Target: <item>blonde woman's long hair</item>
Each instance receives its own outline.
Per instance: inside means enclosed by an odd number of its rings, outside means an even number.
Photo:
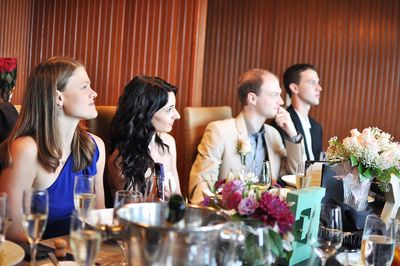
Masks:
[[[0,170],[12,165],[12,160],[10,152],[12,142],[19,137],[30,136],[36,141],[38,149],[38,161],[48,172],[55,172],[60,163],[62,156],[62,147],[59,121],[58,116],[60,111],[56,103],[57,91],[63,92],[69,79],[75,70],[84,65],[73,59],[62,57],[53,57],[42,62],[36,66],[30,75],[27,84],[20,114],[15,127],[8,138],[0,145]],[[82,170],[92,163],[95,149],[95,143],[88,134],[78,125],[75,131],[71,147],[71,152],[74,161],[73,170],[76,171]]]

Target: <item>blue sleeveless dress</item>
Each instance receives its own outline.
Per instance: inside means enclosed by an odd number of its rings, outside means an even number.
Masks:
[[[74,177],[77,175],[97,175],[97,169],[96,164],[99,158],[99,149],[94,139],[95,145],[95,151],[93,160],[91,165],[80,171],[76,172],[73,171],[73,165],[74,163],[72,154],[70,154],[64,166],[55,182],[47,189],[49,197],[49,211],[47,224],[43,239],[61,236],[69,234],[70,222],[70,217],[74,208],[73,196],[74,182]]]

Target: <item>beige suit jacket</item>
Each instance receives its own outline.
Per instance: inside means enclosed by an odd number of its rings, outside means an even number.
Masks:
[[[202,201],[203,197],[202,191],[209,189],[204,178],[210,176],[221,178],[227,177],[230,172],[235,173],[239,173],[241,169],[241,165],[240,156],[237,150],[238,139],[248,139],[248,134],[243,115],[242,113],[235,118],[212,122],[207,126],[201,142],[198,147],[198,154],[194,163],[191,169],[189,185],[189,196],[194,204]],[[300,162],[302,162],[303,146],[302,141],[299,143],[295,143],[285,140],[286,149],[283,144],[281,136],[277,130],[269,125],[265,124],[265,132],[264,136],[271,168],[272,177],[276,179],[283,174],[294,173]]]

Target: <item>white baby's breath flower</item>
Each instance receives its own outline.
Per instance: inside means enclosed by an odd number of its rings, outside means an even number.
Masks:
[[[378,181],[387,182],[387,174],[394,173],[400,174],[400,145],[392,141],[392,137],[390,134],[383,132],[378,128],[374,127],[370,127],[364,129],[361,133],[356,129],[350,130],[351,136],[346,138],[340,143],[336,137],[330,139],[327,154],[327,159],[335,162],[356,159],[362,166],[366,174],[368,169],[368,177],[377,177]]]
[[[352,129],[351,131],[350,129],[351,136],[354,137],[358,137],[360,135],[360,131],[359,133],[358,129]]]

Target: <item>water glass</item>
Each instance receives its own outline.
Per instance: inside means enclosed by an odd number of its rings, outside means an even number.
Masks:
[[[336,252],[341,246],[343,238],[342,225],[341,209],[339,206],[329,203],[322,203],[320,209],[316,207],[311,215],[311,220],[310,225],[307,236],[309,243],[315,252],[321,260],[323,266],[324,266],[328,258],[335,254]]]
[[[393,259],[394,255],[394,251],[396,240],[396,231],[397,225],[395,221],[391,219],[386,223],[379,217],[375,215],[368,215],[365,224],[363,234],[361,249],[361,259],[364,265],[370,265],[389,266]]]
[[[90,211],[94,208],[95,204],[95,197],[96,199],[94,188],[95,180],[94,176],[82,175],[75,176],[74,189],[74,204],[75,208],[80,216],[87,218]]]
[[[93,265],[97,254],[100,248],[101,242],[101,232],[94,226],[88,223],[78,212],[74,211],[71,217],[70,232],[70,243],[73,255],[76,262],[81,266],[88,266]]]
[[[116,214],[117,210],[130,203],[136,203],[143,202],[143,197],[141,193],[136,191],[120,190],[115,192],[115,196],[114,203],[114,220],[113,224],[118,226],[118,220],[116,219]],[[123,260],[120,265],[128,265],[127,260],[127,249],[126,244],[124,241],[118,240],[117,242],[123,252]]]
[[[5,240],[6,231],[7,227],[7,194],[5,193],[0,193],[0,247]]]
[[[48,194],[46,190],[26,189],[23,193],[23,215],[22,224],[29,241],[30,245],[31,255],[31,265],[36,265],[36,255],[37,245],[41,238],[45,230],[47,222],[48,212]]]

